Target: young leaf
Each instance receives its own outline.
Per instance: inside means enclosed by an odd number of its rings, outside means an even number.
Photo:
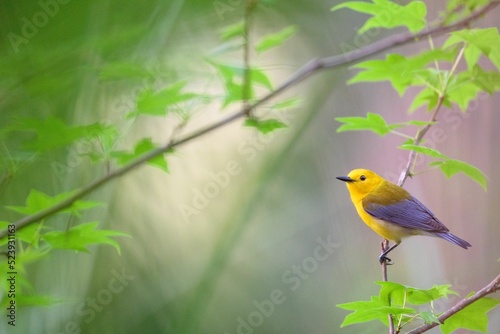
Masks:
[[[453,159],[446,159],[448,160],[431,162],[429,165],[432,166],[438,166],[448,179],[449,178],[458,173],[463,173],[483,187],[485,191],[487,188],[487,181],[486,177],[482,171],[475,167],[465,162]]]
[[[221,40],[223,41],[227,41],[234,38],[238,37],[243,36],[244,28],[244,21],[240,21],[240,22],[227,26],[224,28],[220,35]]]
[[[478,87],[482,90],[489,93],[491,96],[496,90],[500,90],[500,73],[497,71],[485,71],[477,64],[472,70],[471,78],[474,83]]]
[[[349,131],[360,131],[369,130],[374,132],[379,135],[384,136],[389,133],[396,128],[405,126],[401,124],[396,124],[388,125],[382,116],[378,114],[368,112],[366,118],[362,117],[339,117],[335,118],[335,120],[344,124],[337,129],[337,133]]]
[[[426,324],[430,324],[435,323],[440,324],[440,322],[435,314],[431,312],[423,311],[424,312],[420,312],[419,315]]]
[[[36,223],[27,226],[24,228],[17,231],[16,232],[16,238],[34,246],[36,248],[38,248],[38,243],[39,237],[41,230],[43,230],[47,228],[45,227],[40,228],[41,224],[42,223]]]
[[[113,157],[117,158],[119,165],[123,165],[147,152],[158,147],[152,143],[152,138],[144,138],[135,145],[133,152],[120,151],[116,151],[112,153]],[[162,154],[148,161],[149,165],[159,168],[164,171],[168,173],[169,170],[166,158]]]
[[[427,104],[427,110],[430,110],[434,108],[437,104],[439,97],[438,93],[434,90],[429,87],[426,87],[417,94],[409,108],[409,112],[411,113],[421,106]]]
[[[410,144],[407,144],[399,146],[400,149],[410,150],[430,156],[435,158],[444,159],[448,159],[448,157],[442,154],[438,151],[434,149],[422,146]]]
[[[410,144],[405,144],[398,147],[402,149],[411,150],[436,158],[441,160],[430,162],[428,166],[434,166],[439,167],[444,174],[448,178],[460,172],[464,173],[467,176],[476,182],[480,185],[486,190],[487,188],[487,184],[486,177],[482,171],[475,167],[462,161],[450,158],[434,149],[422,146]]]
[[[185,93],[181,91],[187,82],[182,81],[171,85],[166,88],[156,92],[148,88],[142,91],[138,97],[137,102],[136,110],[127,115],[128,118],[134,117],[141,114],[157,116],[164,116],[170,111],[170,107],[179,103],[184,102],[198,97],[201,95],[194,93]]]
[[[244,67],[218,63],[209,59],[207,61],[216,68],[223,79],[226,93],[223,103],[223,108],[232,103],[240,101],[243,99],[243,84],[245,71]],[[246,97],[251,100],[255,96],[253,84],[261,86],[269,90],[273,90],[272,84],[265,72],[257,68],[252,68],[249,70],[250,88],[250,94]]]
[[[456,51],[451,49],[447,50],[436,49],[427,51],[415,56],[408,58],[398,54],[391,54],[387,55],[385,60],[370,60],[358,64],[352,67],[364,69],[347,82],[350,84],[364,82],[390,81],[394,89],[402,96],[407,88],[413,84],[421,85],[427,83],[422,81],[421,77],[427,77],[429,71],[424,67],[429,63],[442,60],[451,61]]]
[[[483,297],[450,317],[440,326],[440,328],[443,334],[448,334],[460,328],[464,328],[485,333],[487,332],[488,322],[488,318],[487,313],[494,308],[500,303],[500,300],[496,299]]]
[[[285,128],[288,126],[287,125],[275,119],[260,120],[253,118],[247,118],[244,123],[245,126],[252,127],[256,128],[260,133],[266,134],[280,128]]]
[[[372,3],[356,1],[344,2],[335,6],[330,10],[335,11],[344,8],[348,8],[355,11],[371,15],[372,17],[368,19],[358,32],[358,34],[362,34],[372,28],[394,28],[400,26],[406,26],[412,33],[416,33],[423,29],[426,25],[426,20],[425,18],[427,11],[425,3],[421,1],[411,1],[407,6],[402,6],[394,2],[386,0],[372,0]]]
[[[355,311],[346,316],[341,326],[342,327],[350,325],[374,320],[378,320],[387,325],[389,314],[397,315],[402,314],[414,314],[415,310],[411,308],[406,308],[395,306],[387,306],[376,296],[372,296],[370,301],[359,301],[336,305],[337,307],[353,311]]]
[[[294,97],[275,103],[276,104],[272,105],[272,108],[277,110],[282,109],[288,109],[296,107],[300,105],[301,103],[301,99],[299,98]]]
[[[488,57],[495,66],[500,70],[500,35],[497,28],[487,28],[483,29],[468,29],[452,32],[451,35],[445,43],[443,47],[445,48],[458,43],[465,42],[466,44],[464,55],[469,69],[472,69],[476,65],[481,53]]]
[[[105,126],[99,123],[80,126],[69,126],[59,119],[54,117],[50,117],[44,120],[41,120],[33,118],[28,118],[20,119],[17,124],[13,125],[10,129],[12,131],[34,131],[37,136],[37,140],[31,140],[25,144],[25,148],[40,151],[49,151],[66,146],[81,139],[85,139],[88,140],[96,137],[105,130]]]
[[[75,191],[72,191],[59,194],[55,196],[50,196],[44,193],[34,189],[32,189],[27,197],[25,202],[25,206],[5,206],[9,209],[17,212],[23,214],[28,215],[33,214],[46,209],[64,200],[73,195]],[[63,212],[70,212],[78,215],[81,211],[93,208],[99,206],[104,206],[101,202],[77,200],[73,204],[72,206],[60,211]]]
[[[45,233],[42,238],[49,243],[54,249],[72,249],[78,251],[88,252],[87,247],[92,244],[108,244],[114,247],[120,255],[121,253],[119,244],[114,240],[109,237],[114,236],[126,236],[131,237],[127,234],[122,232],[110,230],[97,230],[96,228],[99,222],[90,222],[78,225],[66,231],[56,231]]]
[[[473,80],[471,71],[465,71],[460,73],[451,80],[450,80],[446,94],[449,101],[457,104],[462,111],[466,111],[470,102],[476,98],[481,89],[478,85],[475,84]]]
[[[295,34],[296,30],[295,26],[288,26],[279,32],[274,34],[270,34],[265,36],[259,41],[255,47],[256,52],[262,52],[282,44],[289,38]]]

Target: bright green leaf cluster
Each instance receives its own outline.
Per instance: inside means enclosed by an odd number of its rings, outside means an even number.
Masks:
[[[79,126],[70,126],[66,124],[58,118],[54,117],[49,117],[48,119],[42,120],[34,118],[27,118],[19,119],[17,123],[13,125],[8,129],[11,131],[22,131],[35,132],[37,139],[26,142],[25,148],[29,150],[33,150],[45,152],[61,148],[82,139],[89,140],[96,137],[105,130],[105,126],[99,123]]]
[[[272,34],[267,35],[262,38],[260,42],[258,42],[254,49],[258,52],[262,52],[283,44],[284,42],[296,33],[296,29],[293,25],[285,28],[279,32]]]
[[[371,16],[359,30],[357,34],[362,34],[370,29],[379,28],[394,28],[400,26],[404,26],[413,33],[417,33],[425,27],[427,23],[425,18],[427,13],[427,9],[425,3],[421,1],[413,1],[404,6],[388,0],[372,0],[372,2],[350,1],[334,6],[331,10],[334,11],[344,8],[348,8],[355,11],[371,15]]]
[[[249,88],[250,88],[248,96],[244,96],[244,86],[245,68],[241,66],[232,65],[216,62],[212,60],[207,60],[210,64],[216,68],[220,76],[222,77],[226,94],[222,105],[223,109],[232,103],[241,101],[245,98],[252,100],[255,96],[254,84],[265,88],[269,90],[273,89],[272,83],[263,70],[255,68],[251,68],[248,73],[250,84]]]
[[[44,234],[43,239],[51,245],[55,249],[70,249],[78,251],[88,252],[87,247],[92,244],[108,244],[114,247],[120,255],[121,252],[119,244],[115,240],[110,238],[112,236],[130,236],[127,234],[122,232],[110,230],[98,230],[97,227],[99,223],[97,222],[89,222],[80,224],[66,231],[53,231]]]
[[[52,196],[46,194],[38,190],[32,189],[25,201],[25,206],[5,206],[9,209],[25,215],[30,215],[49,208],[72,196],[76,191],[67,192]],[[82,211],[97,207],[104,206],[104,203],[93,201],[76,200],[69,208],[67,208],[60,211],[80,216]]]
[[[469,70],[475,67],[481,55],[483,55],[490,59],[493,64],[500,70],[500,36],[497,28],[487,28],[485,29],[468,29],[452,32],[450,37],[445,43],[443,47],[445,48],[460,43],[466,43],[466,48],[464,54]]]
[[[156,92],[149,88],[144,89],[138,96],[136,109],[127,115],[128,118],[132,118],[142,114],[144,115],[157,116],[164,116],[176,106],[180,103],[188,101],[200,97],[200,94],[194,93],[186,93],[181,91],[187,83],[184,80],[173,84],[161,90]]]
[[[254,118],[248,118],[247,120],[246,118],[244,125],[249,127],[253,127],[257,129],[260,133],[266,134],[280,128],[285,128],[288,126],[287,125],[278,120],[274,119],[259,120]]]
[[[368,112],[366,118],[362,117],[339,117],[335,118],[335,120],[344,124],[337,129],[337,133],[349,131],[360,131],[369,130],[379,135],[384,136],[391,132],[391,131],[405,125],[399,124],[394,124],[390,125],[386,123],[385,119],[380,115],[375,113]]]
[[[448,107],[455,103],[462,111],[466,111],[471,101],[477,98],[480,92],[491,94],[500,89],[500,36],[496,28],[464,30],[453,32],[441,48],[436,48],[408,58],[398,54],[390,54],[383,60],[370,60],[358,64],[353,67],[361,70],[348,83],[389,81],[395,90],[402,96],[408,88],[425,86],[414,99],[409,109],[411,111],[427,104],[428,111],[436,106],[439,99],[443,99],[442,104]],[[477,64],[480,56],[485,56],[498,68],[493,71],[485,70]],[[467,69],[457,72],[456,67],[461,58],[461,48],[463,48],[463,55],[467,64]],[[447,67],[443,63],[448,65],[453,70],[443,70]]]
[[[347,82],[350,84],[361,82],[370,82],[389,81],[395,90],[402,96],[408,87],[415,86],[425,85],[431,73],[425,68],[429,64],[438,61],[453,61],[456,50],[445,50],[437,49],[425,51],[418,55],[410,57],[405,57],[398,54],[391,54],[387,55],[385,60],[371,60],[363,62],[352,67],[362,69],[364,69]]]
[[[430,289],[420,289],[397,283],[396,282],[376,282],[381,288],[378,296],[372,296],[370,301],[358,301],[337,305],[337,307],[354,312],[346,316],[341,327],[374,320],[380,320],[384,325],[388,326],[388,315],[392,315],[394,322],[397,326],[398,333],[407,324],[416,320],[420,320],[426,323],[439,323],[438,316],[433,310],[432,303],[442,298],[446,298],[450,295],[458,295],[450,289],[450,285],[436,285]],[[476,330],[485,331],[488,323],[487,312],[500,303],[499,299],[483,298],[467,307],[446,320],[445,324],[441,326],[443,333],[449,333],[454,330],[460,328],[465,328]],[[424,305],[429,305],[427,310],[421,308]]]
[[[440,15],[444,18],[443,19],[444,24],[448,25],[456,22],[464,17],[469,15],[478,8],[488,4],[489,0],[447,0],[446,10]]]
[[[484,333],[488,332],[488,318],[487,313],[498,305],[500,304],[500,300],[491,298],[483,297],[450,317],[440,326],[440,328],[443,334],[448,334],[458,329],[463,328]]]
[[[368,112],[366,117],[338,117],[334,119],[343,124],[337,129],[337,133],[345,132],[350,131],[363,131],[368,130],[373,132],[381,136],[384,136],[390,133],[394,133],[395,129],[411,125],[419,126],[419,127],[427,125],[433,122],[415,121],[413,120],[408,122],[396,123],[392,124],[388,124],[382,116],[378,114],[374,113]],[[399,135],[403,134],[397,133]]]
[[[152,150],[158,147],[153,143],[151,138],[144,138],[137,143],[134,148],[133,152],[121,151],[116,151],[112,152],[113,157],[115,157],[118,161],[119,165],[123,165],[131,161]],[[148,163],[150,165],[158,168],[166,172],[169,172],[169,170],[166,158],[162,154],[149,160]]]
[[[430,165],[428,166],[439,167],[446,177],[450,178],[452,176],[458,173],[462,173],[469,177],[480,185],[486,190],[487,186],[487,182],[486,177],[482,171],[475,167],[469,164],[462,161],[450,158],[434,149],[423,146],[421,146],[410,144],[405,144],[398,147],[407,150],[411,150],[437,159],[439,159],[428,164]]]

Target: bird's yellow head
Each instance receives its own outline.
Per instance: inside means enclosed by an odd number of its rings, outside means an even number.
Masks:
[[[382,183],[386,180],[382,178],[382,177],[375,173],[369,170],[365,169],[355,169],[350,172],[347,176],[340,176],[336,178],[340,180],[346,182],[349,191],[353,200],[356,199],[361,199],[378,187]]]

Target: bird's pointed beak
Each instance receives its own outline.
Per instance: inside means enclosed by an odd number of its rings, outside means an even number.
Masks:
[[[339,177],[335,177],[339,180],[346,182],[354,182],[354,180],[347,176],[337,176]]]

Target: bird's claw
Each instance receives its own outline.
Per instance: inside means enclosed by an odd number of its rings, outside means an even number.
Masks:
[[[383,255],[379,257],[379,261],[381,265],[385,263],[387,265],[392,265],[394,264],[391,259]]]

